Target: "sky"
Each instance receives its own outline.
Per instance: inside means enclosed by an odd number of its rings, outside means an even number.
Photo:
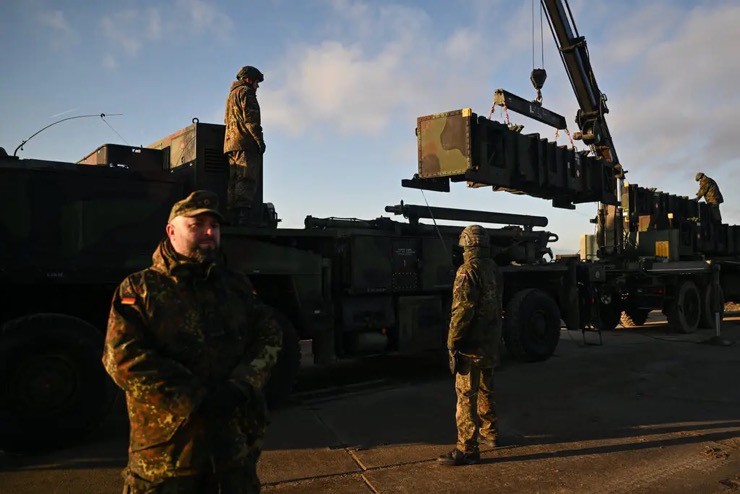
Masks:
[[[565,116],[571,131],[575,131],[576,101],[545,20],[541,33],[539,7],[530,1],[490,0],[363,1],[359,0],[162,0],[155,2],[140,0],[2,0],[0,6],[0,145],[10,152],[39,129],[65,117],[106,113],[108,118],[80,118],[54,125],[18,150],[19,157],[75,162],[104,143],[146,145],[189,125],[194,116],[203,122],[222,123],[227,91],[241,65],[255,65],[266,75],[258,91],[266,139],[264,201],[273,203],[285,227],[302,227],[305,216],[373,219],[385,215],[384,206],[404,203],[546,216],[559,241],[551,246],[558,252],[577,252],[581,234],[593,233],[596,204],[584,204],[571,211],[552,208],[549,201],[455,183],[447,193],[401,188],[401,181],[417,172],[416,117],[467,107],[480,115],[489,115],[494,89],[501,88],[531,100],[536,96],[528,77],[533,66],[544,67],[549,75],[543,89],[544,107]],[[586,37],[594,73],[610,109],[606,120],[629,182],[675,194],[693,196],[698,188],[693,175],[699,170],[718,181],[725,197],[722,212],[725,223],[740,224],[740,199],[733,189],[740,184],[740,91],[740,59],[735,52],[740,40],[740,1],[642,1],[570,0],[578,32]],[[554,130],[510,112],[511,121],[554,141]],[[557,142],[569,145],[563,134]]]

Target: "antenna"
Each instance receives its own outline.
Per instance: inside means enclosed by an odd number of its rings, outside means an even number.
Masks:
[[[106,116],[120,116],[124,114],[113,114],[107,115],[103,113],[98,114],[82,115],[64,118],[47,125],[39,130],[33,134],[27,139],[23,140],[19,145],[14,151],[13,156],[16,157],[18,150],[23,150],[23,146],[28,142],[34,137],[50,127],[65,121],[74,119],[94,117],[99,117],[104,120]]]

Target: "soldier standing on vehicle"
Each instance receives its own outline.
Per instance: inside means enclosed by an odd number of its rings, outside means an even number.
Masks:
[[[497,360],[502,328],[502,300],[503,280],[500,270],[491,257],[489,236],[485,229],[478,225],[470,225],[461,232],[459,244],[463,249],[464,263],[458,268],[454,283],[451,316],[447,344],[450,357],[450,369],[455,378],[455,386],[457,397],[456,421],[458,433],[456,449],[439,457],[438,461],[443,464],[456,466],[479,463],[480,459],[479,442],[491,446],[496,446],[497,436],[497,417],[495,411],[493,381],[494,365]]]
[[[246,276],[228,269],[219,248],[221,216],[216,193],[201,190],[176,203],[171,210],[165,237],[154,252],[152,266],[127,277],[117,289],[112,302],[103,359],[106,370],[125,392],[130,423],[129,463],[123,474],[125,482],[124,493],[252,493],[260,490],[256,467],[267,422],[266,408],[262,390],[281,349],[282,331],[270,308],[259,300]]]
[[[720,210],[720,205],[723,201],[723,197],[717,184],[713,179],[707,176],[703,172],[698,172],[695,177],[695,181],[699,182],[700,186],[695,199],[698,202],[703,196],[705,200],[710,206],[712,213],[712,217],[715,222],[720,223],[722,220]]]
[[[255,93],[265,76],[254,66],[244,66],[237,72],[236,79],[231,85],[226,104],[224,152],[227,156],[230,166],[227,196],[227,207],[231,220],[236,224],[243,225],[248,223],[258,189],[262,180],[263,157],[265,145],[261,123],[260,107]]]

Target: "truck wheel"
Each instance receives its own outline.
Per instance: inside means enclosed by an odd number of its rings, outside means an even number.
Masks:
[[[531,361],[540,361],[545,360],[551,356],[557,346],[560,335],[560,313],[556,302],[546,293],[537,289],[526,289],[515,294],[507,304],[504,323],[504,340],[508,354],[515,358]]]
[[[87,322],[77,318],[60,314],[38,314],[20,318],[6,323],[0,331],[0,416],[5,427],[0,432],[0,440],[8,449],[31,449],[43,446],[57,445],[79,438],[103,420],[109,412],[115,397],[115,387],[105,372],[101,360],[104,335]]]
[[[620,322],[625,327],[631,327],[642,326],[646,323],[648,316],[650,312],[650,309],[641,309],[634,308],[630,309],[626,309],[622,312]]]
[[[712,284],[708,284],[703,292],[703,301],[701,315],[701,321],[700,323],[703,328],[708,328],[715,329],[715,314],[713,310],[713,306],[715,291]],[[724,316],[724,298],[721,286],[719,291],[720,303],[720,322]]]
[[[685,280],[679,286],[674,300],[666,314],[669,326],[674,330],[683,333],[692,333],[697,329],[700,320],[702,303],[700,297],[696,284],[690,280]]]
[[[283,339],[282,348],[278,356],[278,360],[265,387],[264,391],[267,402],[270,409],[274,409],[278,408],[286,402],[292,390],[296,380],[300,366],[301,356],[301,351],[299,338],[296,330],[292,323],[284,316],[278,315],[277,317],[280,322],[283,333]]]

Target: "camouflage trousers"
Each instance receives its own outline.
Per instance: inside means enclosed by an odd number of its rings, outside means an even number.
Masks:
[[[488,365],[481,367],[478,363],[478,359],[463,357],[460,361],[460,368],[455,376],[455,386],[457,397],[456,420],[458,434],[457,449],[466,453],[479,452],[478,435],[495,440],[497,433],[497,421],[493,383],[494,369]]]
[[[149,481],[142,478],[127,469],[123,470],[124,483],[123,494],[251,494],[260,492],[260,484],[257,474],[255,465],[246,465],[242,468],[214,474],[209,472],[199,475],[173,477],[155,481]]]
[[[227,192],[227,209],[230,211],[237,208],[249,208],[253,206],[258,187],[262,178],[263,158],[261,154],[249,153],[242,151],[232,151],[227,153],[229,164],[229,178]]]

